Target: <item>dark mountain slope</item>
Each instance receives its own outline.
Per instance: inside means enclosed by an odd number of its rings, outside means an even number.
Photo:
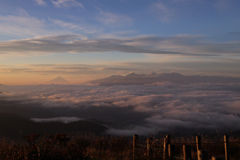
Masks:
[[[42,135],[47,134],[61,133],[70,132],[92,132],[98,134],[100,134],[106,130],[106,129],[107,128],[100,124],[92,122],[86,121],[79,121],[66,124],[58,122],[38,123],[33,122],[29,119],[12,114],[6,113],[0,113],[0,135],[6,136],[8,137],[15,138],[26,135],[29,135],[33,133]]]
[[[189,76],[185,76],[178,73],[169,73],[157,74],[153,73],[149,75],[131,73],[125,76],[117,75],[115,75],[106,78],[94,80],[87,82],[86,83],[86,84],[109,85],[140,85],[151,84],[161,82],[181,83],[240,83],[240,78],[238,77],[232,77],[212,76],[201,76],[197,75]]]

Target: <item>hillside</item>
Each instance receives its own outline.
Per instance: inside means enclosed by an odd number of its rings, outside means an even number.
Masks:
[[[94,122],[86,121],[83,120],[69,123],[66,124],[58,122],[37,123],[30,120],[26,118],[18,116],[14,114],[4,113],[0,113],[0,126],[1,130],[0,131],[0,135],[1,135],[14,138],[25,135],[29,135],[33,133],[42,135],[47,134],[63,133],[68,132],[92,132],[98,134],[100,134],[106,130],[106,129],[107,128],[100,124]]]

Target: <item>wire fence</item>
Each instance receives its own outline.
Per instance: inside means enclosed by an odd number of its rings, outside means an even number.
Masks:
[[[173,139],[168,135],[166,135],[166,138],[156,139],[152,138],[148,138],[144,140],[138,141],[138,136],[134,134],[133,139],[133,159],[136,160],[144,159],[151,160],[159,159],[166,160],[210,160],[208,159],[217,160],[239,160],[240,154],[240,143],[239,138],[228,138],[228,136],[213,138],[208,138],[200,136],[195,137],[195,141],[193,138],[189,139]]]

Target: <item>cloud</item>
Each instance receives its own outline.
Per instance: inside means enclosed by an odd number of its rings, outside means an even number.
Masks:
[[[171,21],[174,16],[175,16],[175,12],[174,9],[168,6],[167,6],[161,2],[160,1],[156,3],[155,3],[152,8],[154,9],[156,13],[156,17],[158,17],[159,21],[163,22],[167,22]]]
[[[20,8],[16,11],[18,11],[19,15],[25,17],[29,17],[29,15],[27,11],[22,8]]]
[[[65,21],[54,19],[56,20],[52,20],[53,23],[58,25],[64,28],[72,29],[77,30],[82,30],[83,28],[78,25],[72,23],[64,22]]]
[[[144,44],[145,45],[147,44],[148,46],[157,50],[161,48],[163,50],[169,50],[177,52],[186,53],[200,55],[200,54],[205,55],[209,54],[215,56],[213,55],[227,54],[231,53],[238,54],[239,52],[240,47],[238,47],[238,46],[240,42],[239,41],[227,42],[223,43],[209,42],[205,41],[203,36],[199,35],[175,35],[177,36],[167,37],[162,37],[146,36],[138,37],[134,38],[134,40],[128,42],[127,44],[131,44],[139,46]]]
[[[100,31],[93,29],[95,28],[88,25],[80,25],[76,23],[72,22],[64,21],[60,19],[54,19],[50,18],[44,19],[40,19],[32,16],[25,10],[21,8],[17,10],[17,15],[0,15],[0,35],[2,35],[8,37],[8,39],[16,39],[27,38],[41,35],[58,34],[74,34],[72,33],[79,34],[75,32],[80,32],[85,34],[87,35],[91,34],[95,34]]]
[[[194,35],[178,35],[170,37],[144,36],[124,38],[119,37],[114,39],[89,39],[85,36],[78,34],[67,34],[65,35],[56,35],[40,36],[32,38],[20,40],[2,41],[1,40],[0,45],[1,49],[0,54],[31,55],[47,54],[66,53],[86,53],[90,52],[94,53],[99,52],[111,52],[115,51],[119,52],[134,53],[159,54],[197,56],[223,56],[234,55],[238,56],[240,52],[240,42],[238,41],[229,42],[221,43],[212,43],[204,41],[203,37]]]
[[[79,7],[83,9],[84,9],[84,6],[82,5],[83,4],[75,0],[55,0],[57,1],[52,0],[52,2],[54,5],[55,6],[59,8],[63,8],[62,7],[66,8],[75,7]]]
[[[20,12],[20,16],[8,15],[4,16],[0,16],[0,34],[2,35],[6,35],[16,37],[36,36],[36,35],[49,33],[45,28],[45,22],[44,20],[40,20],[36,18],[32,17],[30,17],[26,11],[21,9]]]
[[[166,129],[154,126],[155,127],[151,126],[130,126],[130,127],[123,130],[124,129],[121,129],[111,128],[106,131],[106,133],[112,135],[127,136],[135,134],[137,134],[141,136],[143,135],[147,136],[145,135],[156,135],[158,131],[166,131]]]
[[[98,65],[94,66],[77,64],[57,64],[59,65],[53,64],[38,64],[34,65],[16,65],[6,66],[4,65],[0,66],[0,72],[5,73],[33,73],[45,75],[58,74],[76,74],[80,73],[82,74],[86,72],[87,74],[89,71],[93,71],[92,72],[98,68],[99,67]]]
[[[237,31],[233,32],[228,32],[228,34],[238,36],[240,36],[240,31]]]
[[[239,84],[190,84],[176,84],[172,83],[159,86],[69,86],[1,86],[2,93],[0,95],[0,99],[11,101],[17,100],[20,107],[31,103],[31,110],[36,110],[35,104],[41,104],[41,109],[36,109],[46,111],[46,109],[56,117],[56,112],[59,117],[75,117],[87,119],[92,118],[96,119],[109,125],[108,133],[124,135],[129,135],[136,133],[147,135],[150,134],[155,134],[159,131],[168,131],[188,129],[200,130],[231,129],[235,130],[240,129],[240,112],[238,111],[240,90]]]
[[[42,6],[46,6],[46,2],[43,0],[34,0],[38,5]]]
[[[31,118],[32,121],[40,123],[53,122],[61,122],[66,124],[68,123],[75,122],[81,120],[82,120],[82,119],[75,117],[55,117],[53,118]]]
[[[132,19],[129,17],[122,15],[114,14],[109,12],[101,11],[100,12],[100,13],[97,19],[99,19],[97,20],[108,26],[113,26],[111,25],[117,26],[121,26],[132,25]]]
[[[115,51],[133,53],[141,53],[164,54],[183,54],[178,52],[156,50],[146,49],[145,48],[132,45],[124,45],[125,41],[120,39],[83,39],[82,40],[83,36],[75,34],[77,35],[70,35],[42,36],[36,37],[29,39],[8,41],[4,42],[0,42],[1,50],[1,54],[8,54],[6,53],[15,54],[24,53],[34,55],[32,54],[49,53],[77,53],[98,52],[106,52]]]

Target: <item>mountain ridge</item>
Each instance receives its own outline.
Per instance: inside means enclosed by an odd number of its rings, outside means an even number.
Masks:
[[[45,83],[48,84],[55,84],[60,85],[58,84],[62,85],[69,84],[71,83],[69,82],[60,76],[59,76]]]
[[[158,82],[182,83],[240,83],[240,78],[238,77],[234,77],[214,76],[204,76],[196,75],[186,76],[179,73],[174,73],[176,72],[170,73],[166,73],[158,74],[154,73],[154,72],[148,75],[142,74],[137,74],[133,72],[131,72],[131,73],[125,76],[119,75],[113,75],[102,79],[98,79],[86,82],[85,84],[96,85],[157,85]]]

